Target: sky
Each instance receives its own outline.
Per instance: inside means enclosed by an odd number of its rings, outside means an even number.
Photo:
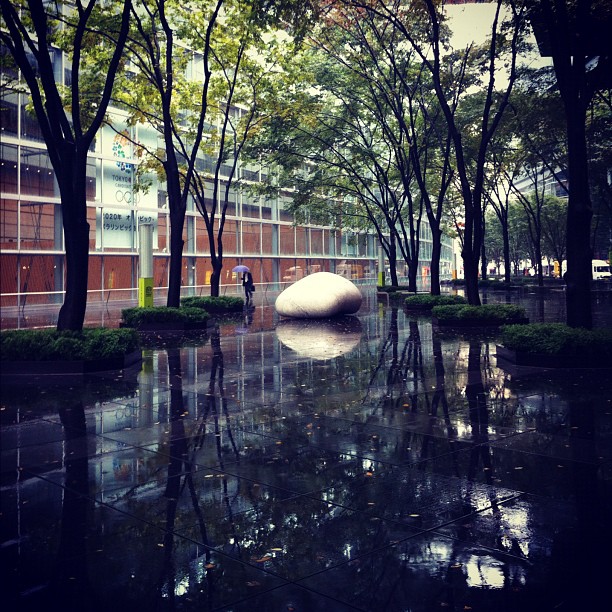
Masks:
[[[495,13],[496,3],[459,4],[446,5],[445,9],[446,13],[451,19],[451,27],[453,31],[452,41],[455,48],[463,48],[472,42],[482,42],[490,32],[491,24]]]
[[[476,3],[446,5],[445,10],[450,19],[450,26],[453,31],[452,42],[455,49],[464,48],[472,42],[480,43],[489,35],[496,8],[496,2]],[[550,60],[546,58],[540,58],[537,48],[532,55],[525,62],[535,67],[550,64]],[[535,37],[531,40],[535,44]]]

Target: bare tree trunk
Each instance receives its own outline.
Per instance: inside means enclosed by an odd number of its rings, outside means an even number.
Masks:
[[[64,301],[59,313],[57,325],[59,331],[69,330],[80,331],[83,326],[87,301],[89,240],[89,225],[82,215],[67,215],[64,208],[65,263],[66,267],[65,296]]]
[[[538,236],[538,239],[535,248],[536,267],[538,282],[538,286],[543,287],[543,274],[542,257],[541,240],[541,236]]]
[[[567,276],[566,297],[567,325],[574,327],[582,327],[590,329],[592,327],[591,272],[592,255],[590,246],[592,209],[590,200],[585,129],[585,115],[581,112],[579,101],[573,109],[568,108],[567,112],[572,118],[568,123],[569,178],[570,192],[567,215]]]
[[[442,232],[438,229],[431,228],[432,232],[432,253],[430,265],[431,282],[430,295],[440,295],[440,268],[441,246],[441,240]]]
[[[59,331],[69,330],[78,331],[82,329],[86,310],[88,278],[89,234],[90,227],[87,221],[87,213],[85,179],[86,173],[86,155],[81,155],[71,147],[61,147],[61,172],[56,175],[60,190],[65,248],[65,262],[66,272],[64,301],[59,313],[57,327]]]
[[[481,304],[478,288],[479,258],[480,250],[480,246],[474,236],[477,227],[480,227],[480,218],[476,222],[474,218],[473,206],[468,203],[469,194],[464,194],[465,212],[465,227],[462,252],[462,256],[464,264],[464,273],[466,297],[469,304],[477,306]],[[476,244],[478,248],[474,248]]]
[[[595,3],[590,0],[578,0],[574,3],[540,0],[534,11],[536,21],[545,24],[545,34],[549,40],[559,90],[563,101],[567,123],[569,192],[567,216],[567,255],[566,300],[567,324],[573,327],[592,328],[591,271],[591,230],[592,209],[589,189],[585,121],[587,108],[597,87],[598,71],[586,69],[587,47],[591,42],[589,38],[595,17],[595,9],[604,7],[606,3]]]
[[[481,246],[481,266],[480,264],[481,272],[481,279],[486,280],[488,276],[488,261],[486,257],[486,252],[484,240]]]
[[[479,263],[478,259],[473,258],[469,252],[465,252],[463,256],[464,266],[464,272],[466,296],[469,304],[474,305],[480,305],[481,303],[478,288],[478,271]]]
[[[508,284],[511,282],[511,264],[510,247],[508,231],[508,227],[507,223],[502,226],[503,245],[504,267],[504,282]]]
[[[418,273],[419,263],[418,259],[412,259],[409,264],[408,269],[408,291],[416,293],[418,288],[417,285],[417,279]]]
[[[398,280],[397,273],[396,265],[397,267],[397,249],[394,235],[391,234],[388,248],[386,250],[387,257],[389,262],[390,275],[391,279],[391,286],[399,286]]]
[[[185,210],[181,207],[176,207],[174,210],[170,209],[170,220],[171,224],[170,233],[170,254],[169,281],[167,303],[167,307],[180,307],[180,294],[182,283],[182,256],[184,244],[183,235],[183,230],[185,214]]]
[[[211,262],[213,270],[211,277],[211,284],[210,295],[213,297],[218,297],[220,293],[220,282],[223,265],[222,258],[215,256],[211,258]]]

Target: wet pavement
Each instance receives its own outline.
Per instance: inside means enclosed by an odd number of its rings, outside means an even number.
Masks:
[[[278,322],[271,305],[262,304],[238,318],[225,320],[202,337],[178,340],[169,336],[148,336],[142,364],[129,372],[60,383],[3,386],[1,421],[1,542],[3,610],[52,610],[403,611],[587,611],[608,609],[612,503],[612,383],[609,370],[504,369],[497,361],[495,331],[436,332],[429,321],[377,303],[372,290],[358,315],[330,321]],[[525,304],[532,320],[559,320],[563,315],[562,299],[507,298]],[[596,321],[610,324],[609,296],[596,303]]]

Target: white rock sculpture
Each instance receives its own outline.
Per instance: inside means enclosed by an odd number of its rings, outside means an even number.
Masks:
[[[282,292],[276,299],[275,308],[279,315],[292,318],[323,318],[356,313],[361,306],[363,297],[358,287],[349,280],[339,275],[327,272],[318,272],[307,276],[294,283]]]

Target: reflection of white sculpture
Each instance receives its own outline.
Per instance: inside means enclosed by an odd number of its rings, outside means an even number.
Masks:
[[[363,299],[360,290],[349,280],[338,275],[327,272],[318,272],[300,279],[281,293],[276,300],[275,305],[276,311],[282,316],[294,318],[321,318],[356,313],[359,309]]]
[[[351,351],[359,344],[362,333],[361,323],[357,317],[347,316],[333,319],[321,320],[281,320],[276,327],[276,334],[281,343],[294,351],[300,356],[318,360],[332,359]]]

